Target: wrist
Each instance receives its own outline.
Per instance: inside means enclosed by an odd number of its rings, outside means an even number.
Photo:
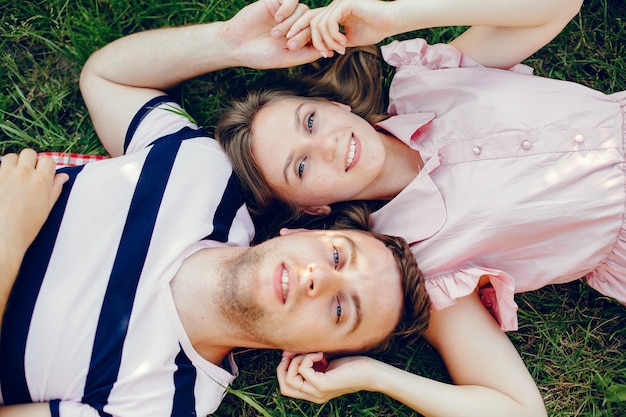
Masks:
[[[239,44],[237,41],[237,28],[232,26],[231,21],[225,21],[223,22],[215,22],[218,24],[217,37],[219,40],[219,44],[222,48],[221,53],[224,60],[224,68],[246,66],[239,54]]]
[[[389,376],[396,368],[392,367],[392,366],[378,360],[370,359],[370,368],[371,368],[367,374],[367,379],[368,391],[376,392],[388,395],[389,388],[391,383]]]
[[[240,65],[235,53],[235,48],[228,37],[228,27],[225,22],[218,21],[207,24],[199,25],[198,32],[192,35],[194,39],[200,39],[201,42],[196,49],[197,53],[195,56],[198,61],[194,64],[203,69],[197,73],[206,73],[226,68],[234,67]]]

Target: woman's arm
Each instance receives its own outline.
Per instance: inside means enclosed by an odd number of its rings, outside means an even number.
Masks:
[[[92,54],[83,68],[80,81],[81,91],[99,137],[111,155],[116,156],[122,154],[124,136],[133,117],[139,108],[152,98],[164,94],[163,91],[196,76],[228,67],[245,66],[256,68],[270,68],[287,67],[315,60],[320,56],[311,46],[289,52],[284,37],[273,37],[270,33],[282,16],[286,17],[277,27],[288,27],[307,10],[306,6],[298,4],[297,0],[261,0],[244,8],[229,21],[179,27],[157,29],[134,34],[118,39]]]
[[[556,0],[552,1],[534,0],[486,0],[482,1],[454,0],[421,1],[409,0],[384,1],[376,0],[334,0],[329,6],[311,11],[296,22],[289,33],[291,37],[303,37],[309,34],[299,34],[300,30],[310,26],[313,45],[324,55],[332,55],[332,51],[344,52],[346,46],[355,46],[377,43],[387,37],[402,33],[425,28],[449,26],[472,26],[452,42],[455,47],[485,66],[504,68],[509,68],[531,55],[554,38],[580,9],[583,0]],[[344,27],[343,34],[339,29],[339,24]]]
[[[324,372],[318,372],[313,369],[313,362],[320,359],[319,354],[301,356],[281,362],[278,369],[278,377],[282,394],[320,403],[340,395],[361,390],[380,392],[397,400],[426,416],[516,416],[539,417],[547,415],[544,404],[535,384],[514,347],[480,302],[476,293],[456,301],[455,305],[432,313],[427,338],[440,353],[456,386],[442,383],[398,369],[366,357],[346,358],[332,361]]]

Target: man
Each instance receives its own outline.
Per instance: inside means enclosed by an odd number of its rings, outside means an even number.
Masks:
[[[180,109],[162,91],[190,77],[229,66],[287,66],[317,58],[314,50],[288,51],[283,41],[269,36],[277,15],[295,19],[303,10],[296,2],[265,0],[246,7],[230,21],[189,27],[163,29],[124,37],[95,53],[87,62],[81,76],[81,89],[99,136],[112,155],[121,157],[62,170],[69,179],[42,230],[26,254],[6,308],[0,340],[0,404],[21,404],[0,409],[0,414],[154,416],[205,415],[215,410],[237,370],[229,353],[233,347],[274,348],[297,352],[314,351],[345,352],[364,350],[382,343],[407,316],[402,307],[403,288],[418,288],[406,277],[418,277],[411,255],[401,261],[408,268],[401,274],[394,258],[401,258],[401,244],[391,238],[380,241],[360,231],[284,232],[282,237],[248,249],[254,229],[228,161],[218,145],[184,117]]]

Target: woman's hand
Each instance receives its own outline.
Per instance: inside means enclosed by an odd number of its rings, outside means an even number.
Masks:
[[[241,10],[221,27],[221,35],[236,58],[239,65],[257,69],[284,68],[311,62],[319,58],[319,54],[310,46],[310,32],[307,28],[295,39],[289,40],[285,38],[286,33],[291,26],[309,10],[307,6],[295,0],[261,0],[247,6]],[[290,41],[292,46],[287,47]]]
[[[394,34],[394,30],[398,27],[395,16],[397,9],[395,2],[385,2],[378,0],[335,0],[326,7],[308,11],[293,24],[287,35],[291,40],[306,32],[311,39],[314,48],[318,50],[323,57],[333,56],[333,51],[343,54],[346,47],[376,44],[388,36]]]
[[[283,359],[277,368],[277,373],[282,395],[318,403],[323,403],[339,396],[363,390],[370,390],[369,382],[372,372],[372,365],[375,361],[370,358],[362,356],[346,357],[327,362],[322,353],[315,353],[296,355],[285,352]]]

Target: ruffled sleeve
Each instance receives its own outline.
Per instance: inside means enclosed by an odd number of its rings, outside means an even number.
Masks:
[[[443,275],[432,276],[428,274],[425,278],[425,286],[431,300],[432,310],[438,310],[447,307],[456,303],[456,299],[466,296],[477,290],[478,283],[482,276],[488,276],[491,285],[480,287],[478,291],[481,301],[498,322],[503,331],[518,330],[517,305],[514,300],[514,292],[515,288],[513,278],[503,272],[487,268],[471,268]]]
[[[423,39],[419,38],[402,41],[394,41],[389,44],[382,47],[381,50],[383,57],[388,64],[398,68],[409,65],[424,70],[432,70],[452,68],[471,68],[482,67],[482,65],[450,45],[441,43],[430,45]],[[518,64],[510,69],[511,71],[530,75],[534,70],[530,67],[522,64]]]

